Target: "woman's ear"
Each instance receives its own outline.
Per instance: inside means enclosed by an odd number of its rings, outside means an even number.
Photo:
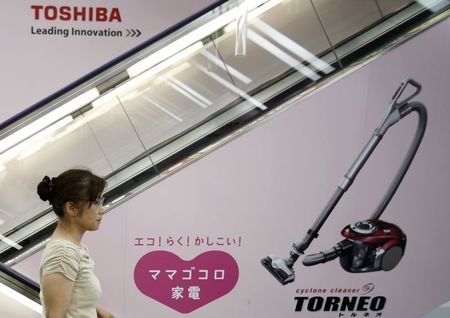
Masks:
[[[77,206],[74,202],[70,201],[69,201],[65,203],[64,207],[67,213],[70,217],[74,217],[78,215],[79,213],[78,207]]]

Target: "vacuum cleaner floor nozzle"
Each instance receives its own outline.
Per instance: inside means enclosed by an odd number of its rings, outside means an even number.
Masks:
[[[262,259],[261,262],[264,267],[283,285],[293,282],[295,278],[295,275],[292,267],[289,267],[284,259],[278,258],[273,256],[269,256]]]

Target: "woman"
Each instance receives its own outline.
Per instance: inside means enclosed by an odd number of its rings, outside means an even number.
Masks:
[[[113,314],[95,305],[101,294],[100,284],[93,271],[94,264],[85,246],[81,244],[82,237],[86,231],[94,231],[99,228],[104,210],[102,206],[103,202],[102,194],[106,184],[105,180],[86,170],[73,169],[65,172],[55,178],[44,177],[37,187],[37,191],[40,198],[45,201],[49,201],[58,217],[57,226],[42,255],[40,267],[40,276],[41,290],[40,297],[43,308],[43,317],[50,318],[113,318]]]

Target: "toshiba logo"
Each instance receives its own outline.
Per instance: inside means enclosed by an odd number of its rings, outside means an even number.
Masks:
[[[93,7],[62,6],[44,5],[31,5],[31,9],[33,12],[35,20],[46,20],[53,21],[57,20],[64,21],[77,21],[100,22],[122,22],[122,19],[119,8]]]

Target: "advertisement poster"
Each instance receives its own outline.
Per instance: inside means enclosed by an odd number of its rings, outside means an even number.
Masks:
[[[436,47],[448,50],[448,20],[422,34],[318,93],[300,101],[282,113],[125,203],[110,214],[102,231],[88,238],[100,260],[113,260],[101,267],[100,274],[108,287],[122,303],[123,317],[140,317],[143,312],[156,313],[161,317],[185,316],[190,317],[230,316],[239,317],[420,317],[450,299],[450,285],[447,277],[449,248],[446,243],[446,229],[450,219],[445,207],[450,177],[447,166],[450,157],[448,139],[449,134],[446,80],[450,66]],[[373,134],[399,84],[406,78],[413,78],[422,84],[422,91],[414,100],[422,102],[428,110],[428,124],[422,142],[406,176],[380,219],[399,227],[407,238],[403,256],[393,270],[350,273],[342,268],[339,259],[307,268],[299,260],[294,266],[296,277],[294,282],[283,286],[260,264],[261,259],[269,255],[288,257],[293,242],[302,239],[314,222],[360,151]],[[352,186],[338,204],[307,251],[309,255],[330,249],[343,239],[341,232],[347,225],[369,218],[386,191],[410,145],[419,122],[414,112],[390,128],[359,174]]]
[[[106,215],[100,231],[88,234],[85,241],[96,264],[95,270],[102,284],[103,294],[100,304],[119,317],[242,317],[375,318],[421,317],[450,301],[450,247],[447,242],[450,219],[447,203],[450,192],[450,126],[449,89],[450,21],[446,20],[321,90],[304,98],[293,101],[286,109],[206,156],[127,201]],[[292,247],[304,238],[339,185],[345,187],[344,176],[379,124],[400,83],[409,78],[420,84],[422,90],[412,99],[426,106],[428,118],[424,136],[408,171],[380,218],[385,222],[374,225],[368,222],[399,168],[415,134],[419,116],[413,112],[389,129],[352,184],[326,220],[307,250],[308,255],[330,250],[351,231],[372,235],[374,245],[378,236],[388,236],[396,244],[387,246],[384,239],[376,251],[358,250],[347,261],[352,263],[353,273],[338,258],[323,264],[304,266],[301,259],[294,264],[295,278],[283,286],[260,262],[267,257],[288,258]],[[36,280],[40,252],[14,267]],[[391,257],[386,261],[377,257],[389,251]],[[137,22],[127,28],[144,30]],[[74,71],[68,78],[77,78]]]

